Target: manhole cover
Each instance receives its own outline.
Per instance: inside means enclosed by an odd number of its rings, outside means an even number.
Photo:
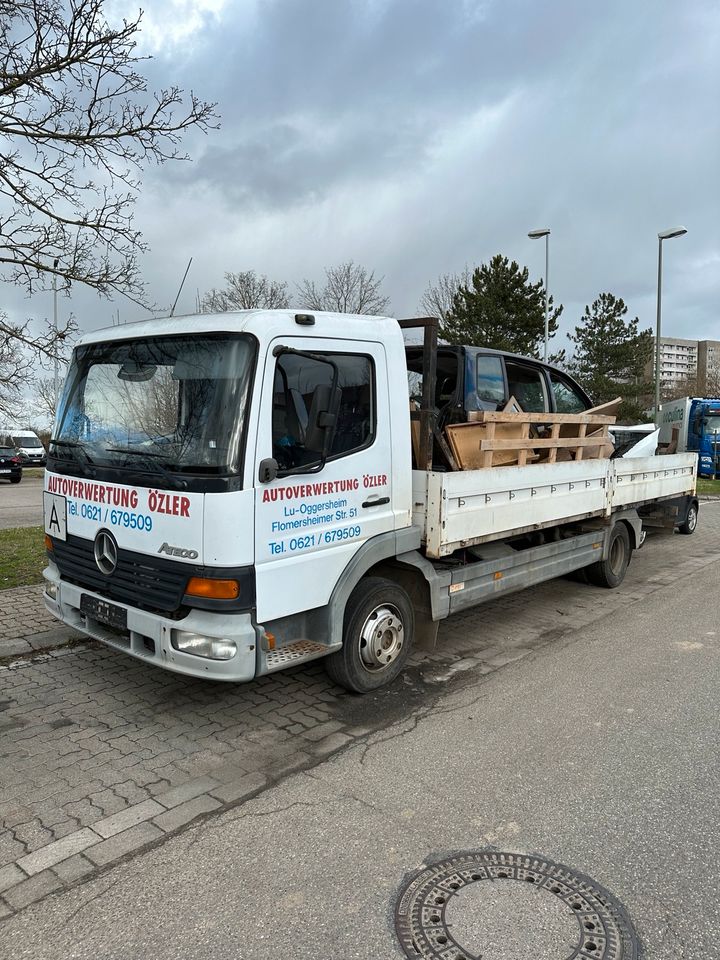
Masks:
[[[606,890],[589,878],[546,859],[522,854],[470,852],[436,863],[415,876],[402,890],[396,909],[396,930],[406,957],[430,960],[518,960],[525,957],[535,960],[637,960],[637,938],[625,912]]]

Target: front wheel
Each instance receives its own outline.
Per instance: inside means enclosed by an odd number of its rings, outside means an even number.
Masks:
[[[679,533],[686,535],[691,535],[696,531],[698,520],[698,504],[693,502],[689,506],[683,523],[678,526]]]
[[[20,483],[22,478],[21,474],[20,476],[11,477],[11,483]]]
[[[588,581],[592,584],[608,588],[614,588],[621,584],[625,576],[631,553],[630,539],[627,527],[623,522],[618,522],[612,529],[608,546],[607,558],[591,565],[586,568]]]
[[[345,610],[342,648],[325,659],[326,668],[331,680],[353,692],[364,693],[380,688],[397,677],[406,663],[412,646],[414,627],[414,612],[407,594],[401,587],[389,580],[377,577],[369,577],[360,581],[351,594]]]

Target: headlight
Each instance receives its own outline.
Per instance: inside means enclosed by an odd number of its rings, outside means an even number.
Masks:
[[[171,640],[172,646],[178,651],[213,660],[228,660],[235,656],[237,649],[236,643],[230,639],[208,637],[190,632],[173,630]]]
[[[58,589],[56,585],[48,581],[45,581],[44,590],[47,597],[54,601],[57,601]]]

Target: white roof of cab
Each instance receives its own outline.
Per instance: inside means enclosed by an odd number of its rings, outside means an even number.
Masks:
[[[389,337],[403,337],[397,321],[388,317],[285,309],[287,310],[249,310],[209,314],[199,314],[168,318],[159,318],[100,329],[84,335],[77,342],[81,344],[165,336],[176,334],[196,334],[218,332],[238,333],[243,332],[253,334],[261,341],[268,342],[276,337],[305,335],[320,338],[332,338],[385,341]],[[316,319],[313,326],[296,323],[295,316],[309,314]]]

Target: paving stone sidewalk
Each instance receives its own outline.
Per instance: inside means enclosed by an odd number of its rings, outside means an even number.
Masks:
[[[607,615],[617,616],[620,631],[626,605],[651,601],[653,592],[670,589],[680,577],[704,571],[715,576],[720,555],[720,504],[703,504],[698,532],[693,536],[649,536],[646,546],[634,556],[623,586],[612,592],[566,580],[554,581],[458,615],[442,624],[436,654],[415,656],[408,673],[388,690],[356,698],[331,684],[320,662],[238,686],[189,679],[157,669],[91,642],[0,664],[0,918],[107,868],[198,819],[251,797],[296,770],[308,768],[358,740],[369,744],[397,719],[412,722],[418,711],[431,711],[447,685],[463,672],[470,683],[523,657],[539,654],[545,644],[563,643],[588,624]],[[15,631],[18,621],[43,628],[27,637],[52,632],[37,588],[0,592],[1,629]],[[15,612],[8,622],[5,595],[9,595]]]
[[[22,587],[0,590],[0,659],[23,655],[60,646],[80,636],[77,632],[59,622],[46,610],[42,598],[43,589],[42,584]]]

